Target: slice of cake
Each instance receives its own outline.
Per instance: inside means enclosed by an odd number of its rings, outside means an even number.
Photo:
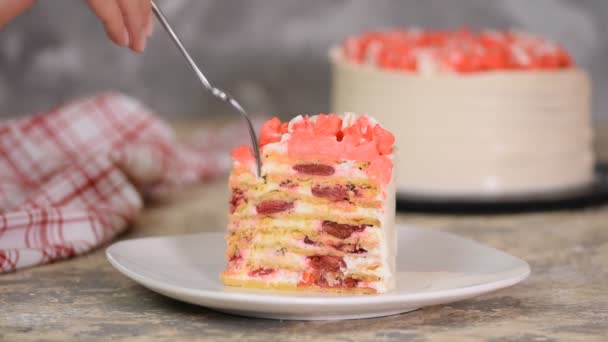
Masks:
[[[228,266],[221,277],[225,285],[273,289],[325,291],[347,293],[383,293],[394,287],[396,244],[394,224],[395,206],[392,157],[394,137],[368,116],[322,114],[311,117],[298,116],[288,123],[275,118],[263,124],[260,136],[260,146],[263,163],[261,178],[255,176],[255,162],[250,149],[245,145],[233,151],[234,167],[229,180],[232,196],[227,241]]]

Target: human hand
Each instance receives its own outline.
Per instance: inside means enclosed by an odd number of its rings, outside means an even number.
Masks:
[[[34,4],[34,0],[23,0],[19,1],[9,0],[0,0],[0,29],[6,25],[13,19],[21,14],[28,9]]]
[[[153,20],[150,0],[87,0],[88,5],[99,18],[104,26],[108,37],[115,43],[121,46],[128,47],[134,51],[141,52],[145,49],[147,38],[151,35],[153,28]],[[10,21],[24,12],[34,4],[36,0],[0,0],[0,29],[10,22]]]
[[[120,46],[128,47],[134,51],[141,52],[145,49],[147,38],[152,34],[153,26],[153,19],[151,11],[151,0],[87,0],[88,4],[104,25],[108,37],[115,43]]]

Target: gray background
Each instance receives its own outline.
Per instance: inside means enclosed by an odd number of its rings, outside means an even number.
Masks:
[[[498,1],[476,0],[225,0],[158,0],[185,43],[211,79],[234,94],[252,111],[286,116],[327,111],[329,99],[329,72],[326,50],[349,34],[380,27],[411,26],[438,28],[457,28],[464,25],[474,28],[517,28],[544,35],[561,43],[572,52],[578,64],[591,71],[595,87],[594,108],[595,119],[608,119],[608,71],[604,59],[608,52],[608,0],[520,0]],[[141,55],[114,46],[107,40],[100,24],[82,0],[47,0],[38,2],[35,8],[12,23],[0,33],[0,116],[11,117],[45,109],[75,97],[104,90],[123,91],[140,99],[167,118],[186,118],[224,113],[228,110],[202,91],[196,80],[190,75],[182,60],[158,25],[145,53]]]

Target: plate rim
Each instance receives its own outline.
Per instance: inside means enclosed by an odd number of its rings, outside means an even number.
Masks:
[[[118,241],[106,248],[105,253],[109,263],[121,273],[139,284],[152,290],[184,295],[191,297],[202,298],[233,304],[243,303],[252,304],[280,305],[285,304],[300,306],[312,305],[326,307],[338,305],[344,307],[371,304],[392,304],[406,302],[410,303],[455,298],[465,298],[480,295],[514,285],[526,279],[531,273],[531,267],[525,260],[493,247],[482,244],[474,240],[441,230],[426,229],[407,224],[396,224],[396,229],[409,229],[422,230],[436,234],[449,235],[454,238],[468,241],[504,254],[518,261],[523,268],[521,273],[502,279],[490,282],[461,287],[412,293],[407,293],[390,292],[381,294],[369,295],[317,296],[304,297],[286,296],[279,296],[271,294],[246,293],[232,292],[228,293],[214,290],[198,289],[173,285],[134,272],[120,264],[112,254],[112,250],[117,245],[134,241],[150,239],[177,238],[189,236],[195,236],[213,234],[218,235],[222,232],[205,232],[189,234],[158,236],[138,238]]]

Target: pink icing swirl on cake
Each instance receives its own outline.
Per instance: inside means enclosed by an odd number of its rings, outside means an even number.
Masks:
[[[390,182],[393,163],[391,157],[395,140],[393,135],[365,115],[359,117],[351,124],[345,124],[342,118],[334,114],[320,114],[313,117],[305,116],[296,118],[289,122],[282,122],[276,117],[263,124],[260,135],[260,147],[275,143],[285,143],[287,147],[287,156],[294,161],[307,161],[331,164],[346,160],[370,163],[366,170],[372,179],[376,179],[384,184]],[[234,150],[232,154],[233,159],[245,166],[251,166],[254,162],[253,156],[250,149],[246,146],[241,146]]]
[[[371,65],[384,69],[418,72],[429,70],[462,73],[470,73],[497,70],[532,70],[547,69],[551,70],[569,68],[574,65],[572,58],[565,49],[556,43],[542,37],[520,32],[508,31],[488,31],[475,32],[464,29],[450,31],[410,29],[397,29],[393,30],[370,32],[350,37],[342,44],[341,49],[346,59],[351,62]]]

